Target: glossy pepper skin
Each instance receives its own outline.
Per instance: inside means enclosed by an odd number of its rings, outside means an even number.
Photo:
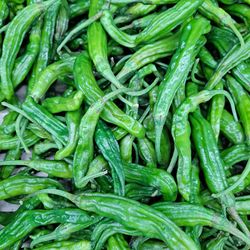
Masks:
[[[195,113],[191,117],[191,122],[193,131],[192,135],[199,157],[201,161],[201,166],[203,170],[205,177],[206,182],[210,191],[215,194],[223,191],[228,188],[228,183],[226,178],[225,169],[223,162],[220,157],[219,151],[214,136],[213,132],[209,123],[203,118],[201,114]],[[235,200],[234,196],[232,192],[228,192],[228,193],[220,197],[220,201],[227,209],[229,213],[235,219],[246,234],[248,234],[248,230],[246,229],[244,224],[241,219],[238,215],[235,209]]]
[[[233,116],[226,110],[223,110],[222,113],[220,125],[220,129],[222,133],[228,140],[235,144],[240,144],[244,142],[245,138],[244,132],[242,127],[240,123],[234,120]]]
[[[151,21],[150,25],[143,30],[136,38],[135,41],[137,44],[150,41],[154,41],[155,40],[163,35],[165,35],[189,17],[193,15],[201,4],[202,4],[202,0],[188,0],[190,1],[181,0],[173,7],[163,12],[158,15]]]
[[[1,90],[7,100],[10,100],[14,93],[13,83],[11,77],[11,73],[14,66],[14,62],[20,48],[25,35],[29,28],[36,18],[40,16],[46,9],[54,3],[57,3],[52,0],[51,1],[47,1],[43,3],[36,4],[30,5],[23,9],[13,20],[8,28],[3,44],[3,51],[1,61]]]
[[[249,146],[250,144],[250,98],[248,93],[233,77],[227,76],[227,86],[232,95],[234,99],[236,104],[236,108],[240,117],[244,130],[246,138],[246,142]]]
[[[56,62],[41,70],[41,71],[37,77],[35,83],[30,88],[29,95],[33,97],[33,99],[37,101],[41,99],[45,94],[48,90],[49,88],[58,78],[60,76],[66,75],[73,72],[73,67],[76,59],[73,55],[73,57],[63,59]]]
[[[147,236],[157,238],[162,240],[167,243],[170,249],[176,249],[177,246],[179,250],[180,249],[197,249],[196,245],[189,236],[188,236],[177,226],[162,213],[148,206],[129,199],[124,198],[120,196],[113,195],[99,194],[85,194],[81,196],[74,196],[69,193],[61,191],[53,190],[47,190],[43,192],[56,194],[66,197],[72,201],[76,205],[80,208],[87,211],[91,211],[103,216],[110,218],[120,223],[126,227],[132,228],[142,232]],[[165,229],[159,231],[159,227],[163,227]],[[130,214],[124,213],[126,211],[130,211]]]
[[[95,134],[95,140],[104,157],[108,162],[111,169],[112,176],[114,184],[114,191],[116,194],[124,196],[125,192],[125,180],[124,167],[121,158],[120,153],[119,146],[111,130],[106,126],[104,122],[100,121],[99,121],[97,125],[97,128]]]
[[[1,188],[0,199],[3,200],[20,195],[25,194],[30,194],[36,191],[46,188],[51,187],[55,187],[62,188],[61,184],[55,180],[47,178],[32,177],[27,175],[28,176],[19,176],[17,175],[1,181],[0,184]]]
[[[176,49],[178,45],[179,33],[177,33],[173,35],[164,39],[154,42],[155,43],[145,45],[137,51],[128,59],[123,67],[117,75],[118,80],[122,83],[124,83],[130,78],[134,71],[139,69],[144,66],[155,61],[160,58],[164,58],[165,57],[173,54],[173,53]]]
[[[165,123],[168,112],[175,95],[180,86],[185,82],[188,74],[194,61],[195,57],[204,41],[203,34],[209,32],[211,26],[207,20],[203,18],[198,18],[190,21],[185,27],[182,31],[181,40],[178,48],[171,60],[170,65],[166,74],[164,78],[159,87],[159,91],[155,105],[153,114],[155,125],[155,134],[156,136],[155,143],[157,158],[159,158],[160,146],[160,140],[162,132],[163,127]]]
[[[97,100],[104,95],[102,91],[97,84],[94,78],[92,71],[92,66],[88,56],[85,52],[77,57],[74,67],[74,74],[77,88],[81,90],[84,94],[85,99],[88,104],[91,104]],[[143,138],[145,133],[143,126],[138,122],[129,116],[124,114],[124,112],[119,109],[115,104],[110,101],[106,105],[102,113],[101,112],[101,117],[106,121],[117,125],[123,128],[136,137]],[[84,74],[81,73],[84,72]]]
[[[56,113],[64,112],[68,111],[71,112],[79,110],[83,102],[84,96],[82,92],[83,91],[76,91],[67,96],[59,96],[46,98],[42,103],[42,106],[46,108],[49,112],[53,114]]]
[[[34,249],[39,250],[53,250],[57,249],[62,250],[68,250],[66,249],[76,250],[80,249],[89,250],[91,249],[91,244],[90,242],[86,240],[81,240],[83,241],[65,241],[55,242],[41,246]]]
[[[40,41],[41,31],[42,21],[41,16],[39,19],[32,29],[29,38],[29,43],[23,55],[22,55],[15,60],[14,68],[12,73],[13,87],[16,88],[19,84],[23,82],[23,81],[30,71],[36,59],[40,49]]]
[[[93,159],[94,155],[94,144],[93,140],[97,124],[101,113],[106,104],[109,99],[114,97],[118,94],[124,91],[124,87],[123,89],[119,89],[110,93],[106,95],[91,106],[84,115],[81,120],[79,127],[79,138],[74,155],[73,162],[73,172],[75,184],[78,187],[82,187],[86,182],[84,178],[88,170],[90,163]]]
[[[72,170],[70,166],[66,163],[62,161],[39,160],[32,160],[28,161],[22,160],[7,160],[3,161],[0,161],[0,166],[8,165],[21,166],[26,166],[36,170],[44,172],[50,175],[51,176],[63,178],[72,178]]]
[[[106,33],[101,24],[99,21],[97,21],[93,23],[88,27],[87,35],[88,39],[88,49],[90,57],[92,60],[98,72],[104,76],[105,78],[117,87],[122,87],[122,86],[113,73],[110,65],[108,59],[108,45],[107,40]],[[91,17],[95,15],[100,11],[103,6],[104,2],[104,0],[91,0],[90,3],[89,13],[89,17]],[[95,37],[95,39],[92,38]]]
[[[249,54],[248,52],[250,48],[250,35],[248,35],[244,38],[245,42],[244,46],[240,46],[240,44],[236,44],[227,54],[220,62],[217,67],[216,70],[213,75],[208,82],[206,86],[206,89],[213,89],[227,72],[238,65],[245,60],[249,58]]]
[[[223,94],[222,92],[218,91],[211,92],[207,91],[202,91],[194,95],[192,95],[185,100],[182,104],[176,111],[173,117],[172,133],[178,153],[179,157],[178,161],[177,180],[179,191],[181,193],[185,200],[189,201],[190,197],[191,184],[190,179],[191,181],[191,140],[190,142],[191,129],[190,125],[188,121],[188,116],[190,112],[194,112],[199,104],[205,102],[209,100],[214,96],[218,94]],[[200,113],[197,110],[196,113]]]
[[[244,144],[238,144],[226,149],[221,152],[221,156],[223,161],[224,161],[226,169],[230,168],[237,163],[247,159],[249,158],[250,148],[248,145]]]
[[[90,216],[85,212],[79,209],[63,209],[59,210],[34,210],[26,211],[19,215],[16,220],[6,226],[1,232],[0,249],[4,249],[25,236],[35,228],[39,226],[44,225],[59,223],[64,223],[68,222],[73,223],[88,223],[89,221],[94,219],[94,217]],[[27,219],[30,222],[27,225]],[[12,236],[15,231],[14,237]]]
[[[45,14],[44,19],[41,35],[40,48],[38,56],[34,66],[33,69],[28,85],[28,94],[33,88],[33,87],[36,83],[40,74],[46,67],[50,62],[51,58],[52,50],[52,44],[54,39],[56,22],[57,17],[59,9],[61,5],[61,1],[57,1],[59,2],[54,2],[54,4],[48,8]]]
[[[115,250],[126,250],[130,249],[128,244],[125,240],[122,234],[117,234],[113,236],[111,236],[108,240],[108,244],[107,249],[110,250],[114,249]]]
[[[79,137],[79,131],[80,120],[82,112],[81,109],[79,109],[75,111],[70,111],[66,113],[66,121],[69,135],[68,138],[67,144],[62,148],[57,151],[55,155],[55,160],[61,160],[65,158],[70,156],[74,151],[77,145]]]
[[[53,240],[59,240],[57,239],[63,240],[65,239],[66,240],[70,237],[68,236],[91,225],[99,221],[97,220],[99,219],[94,219],[82,224],[69,223],[71,222],[64,223],[59,225],[55,230],[50,233],[43,235],[42,235],[38,237],[33,240],[32,241],[30,245],[32,248],[36,245],[43,243],[43,245],[47,242]]]
[[[8,17],[9,11],[9,9],[7,5],[6,0],[2,0],[4,1],[1,1],[0,6],[0,27],[4,25],[3,24],[4,20]]]
[[[68,138],[68,131],[66,126],[59,120],[51,114],[44,108],[35,102],[33,98],[29,96],[23,104],[22,107],[25,112],[31,121],[35,122],[41,126],[50,133],[54,138],[58,140],[64,145],[65,145]]]

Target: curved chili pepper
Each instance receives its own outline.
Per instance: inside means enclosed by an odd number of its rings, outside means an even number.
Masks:
[[[234,99],[236,104],[236,108],[239,114],[239,116],[243,126],[246,138],[246,142],[249,146],[250,144],[250,98],[248,92],[244,90],[242,86],[232,77],[230,76],[226,76],[227,82],[227,86],[232,95]]]
[[[122,83],[126,82],[126,81],[133,73],[134,72],[144,66],[157,60],[157,59],[165,57],[172,54],[176,49],[178,45],[179,33],[178,33],[174,35],[156,42],[144,46],[136,52],[128,59],[123,67],[117,76],[118,80]]]
[[[119,196],[114,195],[98,194],[86,194],[79,196],[75,196],[69,193],[57,190],[43,190],[44,193],[56,194],[60,196],[64,196],[70,200],[77,206],[87,211],[91,211],[103,216],[110,218],[120,223],[126,227],[137,230],[141,232],[147,236],[157,238],[162,240],[168,244],[169,249],[176,249],[177,246],[180,249],[197,249],[197,248],[193,241],[177,226],[162,213],[148,206],[126,198]],[[129,216],[125,214],[123,210],[130,211]],[[159,231],[159,226],[161,229],[161,225],[164,229]]]
[[[216,90],[211,92],[207,91],[202,91],[195,95],[188,97],[177,110],[173,117],[172,128],[172,132],[179,157],[178,161],[177,180],[179,191],[181,193],[185,200],[189,201],[190,199],[191,181],[190,183],[191,173],[191,143],[190,139],[191,129],[188,120],[188,115],[190,112],[194,112],[199,104],[205,102],[209,100],[214,96],[218,94],[225,94],[228,96],[225,91]]]
[[[14,93],[13,89],[13,85],[11,77],[11,73],[14,66],[14,61],[19,51],[26,32],[27,32],[29,28],[35,19],[41,15],[45,10],[51,6],[59,2],[52,0],[50,0],[45,2],[31,5],[23,9],[13,20],[9,26],[7,31],[5,37],[3,44],[3,51],[1,59],[1,89],[3,93],[7,100],[10,100]]]
[[[58,13],[61,3],[61,1],[58,1],[48,8],[44,17],[44,19],[41,36],[40,46],[40,50],[30,78],[29,80],[28,87],[28,92],[29,94],[32,90],[37,81],[40,74],[46,67],[50,62],[51,58],[52,47],[52,43],[54,38],[56,22],[57,17]]]
[[[73,68],[75,61],[76,57],[71,57],[69,58],[63,59],[56,62],[50,65],[44,69],[43,70],[40,74],[32,88],[30,88],[30,90],[29,95],[33,97],[33,99],[37,101],[43,97],[53,82],[58,79],[59,76],[65,75],[73,72]]]
[[[219,153],[211,127],[209,123],[198,113],[194,113],[191,118],[191,122],[193,130],[192,134],[199,157],[201,161],[201,166],[205,175],[205,179],[210,191],[216,194],[221,192],[227,189],[228,185],[222,160],[221,159]],[[221,203],[226,207],[231,215],[237,222],[242,229],[246,234],[250,234],[244,223],[238,215],[235,209],[235,202],[234,195],[230,192],[220,197]]]
[[[196,11],[203,1],[197,0],[179,0],[175,6],[161,13],[154,18],[148,27],[145,28],[142,32],[138,34],[135,40],[136,44],[142,43],[144,42],[153,41],[157,39],[163,35],[165,35],[189,17],[193,15]],[[204,31],[204,33],[207,33],[207,31]]]
[[[58,223],[78,223],[85,224],[89,225],[89,222],[95,220],[95,216],[90,216],[85,212],[79,209],[58,209],[56,210],[34,210],[26,211],[21,214],[11,223],[2,230],[1,231],[0,249],[4,249],[25,236],[35,228],[41,225],[46,225]],[[27,224],[27,219],[31,223]],[[15,233],[13,238],[13,232]]]
[[[16,175],[8,178],[4,180],[0,181],[1,192],[0,193],[0,199],[3,200],[20,195],[26,194],[30,194],[36,191],[49,187],[53,187],[62,188],[62,185],[58,182],[52,179],[47,178],[43,178],[28,176],[20,176]]]
[[[77,57],[74,68],[74,74],[77,87],[79,89],[84,93],[85,100],[89,105],[96,101],[104,95],[102,91],[97,85],[92,72],[92,67],[87,54],[84,53]],[[121,127],[126,130],[134,136],[144,138],[145,132],[143,126],[132,118],[120,110],[115,104],[110,101],[105,106],[101,114],[101,118],[107,121],[115,124]],[[84,72],[84,74],[81,73]]]
[[[47,173],[52,176],[63,178],[72,178],[72,171],[68,164],[62,161],[39,160],[29,160],[31,161],[25,160],[7,160],[3,161],[0,161],[0,166],[12,165],[19,166],[25,166],[29,167],[38,171],[41,171]]]
[[[50,113],[59,113],[65,111],[77,111],[80,107],[82,104],[84,97],[83,92],[79,90],[75,92],[74,92],[68,96],[65,97],[59,96],[47,98],[42,102],[42,106],[46,108]]]
[[[242,126],[241,125],[239,122],[235,121],[233,117],[228,111],[224,110],[223,111],[222,113],[220,127],[221,131],[227,139],[235,144],[239,144],[244,142],[245,137]]]
[[[183,29],[181,37],[181,41],[177,50],[172,58],[169,68],[162,82],[159,87],[159,91],[156,103],[154,109],[155,135],[156,136],[155,143],[157,158],[159,158],[160,154],[160,140],[162,132],[168,113],[170,107],[176,93],[180,86],[185,82],[195,57],[199,50],[204,39],[203,34],[208,32],[211,26],[207,20],[203,18],[198,18],[190,21]]]
[[[73,241],[74,240],[70,241],[66,241],[54,242],[34,249],[39,250],[53,250],[57,249],[62,250],[69,250],[67,249],[75,250],[82,249],[86,250],[90,250],[91,249],[91,245],[89,241],[85,240],[77,241]]]
[[[73,168],[73,172],[75,184],[78,188],[82,186],[82,183],[86,184],[84,178],[89,166],[90,162],[93,160],[94,152],[93,138],[99,118],[100,114],[104,108],[105,104],[109,99],[114,97],[118,94],[123,92],[125,88],[123,88],[106,95],[91,106],[85,114],[81,120],[79,128],[79,139],[74,155]],[[100,142],[99,147],[103,147]],[[113,173],[115,177],[115,173],[116,169]],[[117,188],[115,185],[115,189]],[[118,191],[121,192],[121,190]]]
[[[79,0],[69,5],[70,13],[70,17],[73,18],[83,14],[87,12],[89,8],[90,4],[90,1],[89,0],[83,1]]]
[[[226,169],[228,169],[230,168],[237,163],[248,159],[249,158],[250,150],[249,146],[248,146],[245,144],[238,144],[226,149],[221,152],[221,157],[225,164]]]
[[[236,44],[227,54],[220,62],[217,67],[216,70],[213,75],[208,82],[206,86],[206,89],[213,89],[227,72],[238,65],[243,61],[249,58],[249,56],[250,56],[248,52],[250,48],[250,35],[248,35],[244,38],[245,42],[244,46],[240,46],[239,44]]]

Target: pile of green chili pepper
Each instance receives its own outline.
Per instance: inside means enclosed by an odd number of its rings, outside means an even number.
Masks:
[[[219,250],[250,249],[250,0],[0,0],[0,250],[34,249],[41,250],[129,250]]]

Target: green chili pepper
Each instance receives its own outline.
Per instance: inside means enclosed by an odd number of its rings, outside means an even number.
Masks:
[[[219,90],[216,90],[211,92],[202,91],[195,95],[188,97],[176,111],[173,117],[172,128],[172,132],[175,143],[178,153],[179,157],[178,162],[177,179],[179,191],[181,193],[185,200],[189,201],[190,199],[191,181],[190,183],[191,173],[191,144],[190,139],[191,129],[188,120],[188,116],[190,112],[194,112],[199,104],[205,102],[209,100],[214,96],[218,94],[223,94],[229,97],[227,92]]]
[[[41,33],[42,19],[38,20],[36,25],[32,28],[29,39],[29,43],[24,54],[16,59],[12,75],[13,87],[16,88],[25,78],[29,72],[39,52],[40,46],[40,39]]]
[[[177,246],[179,250],[180,249],[197,249],[197,248],[193,241],[178,227],[162,213],[146,205],[138,203],[138,202],[114,195],[98,194],[85,194],[81,196],[75,196],[69,193],[57,190],[45,190],[42,192],[47,193],[56,194],[60,196],[64,196],[70,200],[77,206],[78,206],[84,210],[91,211],[103,216],[113,219],[117,221],[126,227],[132,228],[142,232],[145,236],[157,238],[163,240],[167,244],[170,249],[176,249]],[[127,217],[125,211],[130,211]],[[158,230],[162,227],[165,230]]]
[[[243,88],[233,77],[227,76],[227,86],[233,97],[235,101],[237,110],[244,129],[247,144],[250,145],[250,100],[249,93],[243,89]]]
[[[51,135],[42,127],[39,125],[35,123],[28,123],[30,124],[26,127],[38,137],[42,139],[47,139],[45,140],[53,141],[53,139]]]
[[[87,54],[82,54],[77,57],[74,68],[74,74],[77,87],[84,93],[84,97],[86,101],[89,105],[96,101],[104,95],[100,88],[98,87],[93,75],[92,70],[91,64]],[[143,139],[145,133],[144,129],[142,125],[129,116],[124,114],[115,104],[111,102],[107,102],[107,103],[103,110],[100,117],[107,121],[115,124],[121,127],[126,130],[133,135],[137,137],[142,137]],[[84,72],[84,74],[81,73]]]
[[[202,18],[198,18],[190,21],[183,29],[180,43],[179,47],[172,58],[169,68],[161,84],[160,83],[159,91],[156,103],[154,109],[155,135],[156,136],[155,143],[156,153],[158,159],[160,155],[160,140],[162,132],[170,106],[179,87],[185,82],[190,69],[191,69],[194,59],[200,48],[203,43],[202,35],[210,30],[210,24],[206,19]]]
[[[112,71],[108,61],[108,47],[106,34],[100,22],[96,21],[88,27],[88,48],[89,54],[98,72],[109,81],[115,85],[118,88],[122,87],[122,86],[116,78]],[[104,3],[104,0],[91,0],[90,2],[89,17],[91,17],[97,14],[101,9]],[[95,39],[92,38],[95,37]]]
[[[75,111],[67,112],[66,115],[66,120],[69,133],[68,141],[65,147],[56,152],[55,157],[56,160],[61,160],[71,155],[74,151],[77,145],[77,144],[79,137],[79,133],[78,131],[80,123],[81,111],[82,110],[77,110]]]
[[[70,95],[66,97],[59,96],[47,98],[42,102],[42,106],[46,108],[50,113],[59,113],[65,111],[75,111],[79,109],[82,104],[84,97],[82,91],[77,91],[75,92],[74,92]]]
[[[216,140],[218,140],[220,131],[222,115],[224,109],[225,103],[225,97],[222,95],[218,95],[214,97],[213,98],[211,102],[210,108],[208,116],[208,120],[209,120],[214,132]],[[207,79],[212,76],[212,71],[210,68],[206,67],[205,66],[203,70]],[[215,90],[222,90],[223,88],[224,82],[221,81],[215,88]]]
[[[73,72],[73,66],[75,61],[75,57],[71,57],[69,58],[63,59],[54,63],[50,65],[41,72],[37,78],[36,82],[30,90],[30,91],[29,95],[33,97],[35,99],[33,100],[38,100],[42,98],[45,94],[54,81],[58,79],[59,76],[65,75]]]
[[[132,74],[142,67],[157,60],[157,59],[165,57],[172,54],[176,49],[178,45],[179,33],[177,33],[174,35],[169,37],[153,43],[144,46],[136,52],[128,59],[123,67],[117,76],[118,80],[122,83],[126,82],[127,79],[131,77]]]
[[[206,245],[206,249],[209,250],[223,250],[226,242],[228,240],[228,236],[222,235],[223,234],[219,235],[214,239],[210,240]]]
[[[128,250],[130,249],[128,244],[125,240],[123,236],[124,235],[119,234],[115,234],[117,235],[112,236],[108,239],[107,248],[107,250]]]
[[[156,157],[155,152],[154,146],[152,142],[149,139],[145,138],[143,139],[138,139],[138,143],[139,153],[141,157],[148,167],[156,167],[157,165]]]
[[[221,131],[224,135],[229,140],[235,144],[239,144],[244,142],[244,138],[245,138],[243,130],[241,125],[239,122],[235,121],[233,117],[228,111],[224,110],[223,111],[222,113],[220,127]]]
[[[70,11],[70,17],[73,18],[83,14],[87,12],[89,8],[90,4],[90,1],[89,0],[83,1],[80,0],[76,1],[76,2],[69,5]]]
[[[161,195],[155,190],[155,188],[154,187],[150,187],[142,186],[134,183],[130,183],[125,186],[125,191],[126,197],[131,199],[140,201],[142,200],[144,201],[145,199]]]
[[[239,213],[244,215],[248,215],[250,214],[249,205],[249,196],[242,196],[238,198],[236,198],[236,208]]]
[[[97,128],[95,134],[95,140],[97,144],[103,155],[108,162],[111,168],[112,172],[112,176],[114,183],[114,191],[116,194],[123,195],[125,194],[125,182],[124,169],[123,164],[121,160],[120,152],[118,144],[113,135],[112,132],[103,122],[99,121],[97,125]]]
[[[187,1],[179,0],[175,6],[161,13],[154,18],[148,27],[147,27],[136,37],[135,41],[137,44],[140,43],[144,42],[153,41],[162,36],[163,35],[165,35],[193,14],[198,8],[202,3],[202,1],[196,0]]]
[[[236,44],[227,54],[220,62],[217,67],[216,70],[213,75],[208,82],[206,86],[206,89],[213,89],[227,72],[238,65],[243,61],[249,58],[249,53],[248,53],[250,45],[250,37],[248,34],[245,38],[244,36],[245,43],[243,47],[238,44]]]
[[[10,100],[14,93],[13,88],[13,83],[11,77],[12,70],[14,66],[14,62],[17,55],[20,49],[20,47],[26,33],[31,25],[37,17],[48,8],[59,2],[52,0],[50,0],[45,2],[31,5],[23,9],[13,20],[9,26],[7,31],[5,37],[3,45],[3,52],[1,60],[1,89],[3,93],[7,100]]]
[[[214,27],[209,35],[211,41],[219,51],[219,53],[223,56],[225,56],[228,52],[237,42],[237,41],[234,35],[227,30],[216,28]],[[249,64],[249,60],[242,62],[235,67],[232,71],[233,74],[242,85],[243,86],[248,90],[250,90],[250,85],[247,79],[248,79],[249,75],[249,70],[248,70],[250,66]],[[216,65],[212,68],[216,68],[217,65]]]
[[[169,200],[172,201],[176,199],[177,191],[176,183],[170,174],[163,170],[155,168],[149,168],[141,166],[137,164],[124,163],[124,167],[125,179],[130,182],[131,182],[143,185],[155,187],[158,191],[159,190],[164,197],[165,200]]]
[[[82,183],[86,184],[84,178],[87,171],[90,163],[93,159],[94,154],[93,147],[94,149],[93,139],[97,123],[98,123],[99,117],[106,103],[109,99],[114,97],[118,94],[123,92],[124,88],[108,94],[92,105],[85,114],[81,120],[79,128],[79,139],[74,156],[73,168],[73,172],[75,184],[78,188],[82,186]]]
[[[149,24],[150,26],[150,24],[153,19],[157,14],[156,13],[152,13],[152,14],[147,15],[135,20],[130,24],[122,27],[121,30],[132,29],[139,29],[146,28]]]
[[[67,240],[70,236],[72,234],[87,227],[92,224],[96,223],[99,220],[90,220],[89,223],[79,224],[67,223],[59,225],[54,231],[48,234],[43,235],[36,238],[31,242],[31,247],[33,248],[35,245],[49,241],[54,240],[54,239],[58,241],[60,238],[60,242],[62,240]]]
[[[19,159],[21,155],[21,151],[19,146],[16,146],[18,147],[12,149],[8,151],[6,155],[4,160],[7,161],[11,161]],[[8,178],[11,174],[15,168],[15,166],[11,165],[7,166],[5,166],[1,168],[0,172],[1,174],[1,178],[4,179]]]
[[[250,16],[249,12],[250,12],[249,6],[242,4],[238,4],[237,3],[227,6],[225,6],[225,10],[227,11],[234,16],[236,16],[240,18],[245,22],[246,26],[248,26],[249,28],[250,22]]]
[[[99,250],[103,248],[103,246],[108,239],[110,237],[113,235],[120,233],[120,234],[124,234],[136,236],[140,236],[142,234],[138,231],[133,229],[126,228],[119,223],[112,221],[114,220],[108,219],[104,219],[98,223],[94,229],[91,238],[92,244],[94,248],[94,249]]]
[[[2,230],[1,231],[0,249],[4,249],[25,236],[35,228],[39,226],[44,225],[59,223],[66,223],[64,222],[73,223],[78,223],[85,224],[89,225],[89,222],[95,218],[94,216],[90,216],[85,212],[79,209],[60,209],[56,210],[34,210],[26,211],[21,214],[11,223]],[[27,220],[30,222],[27,224]]]
[[[65,125],[56,118],[45,109],[34,101],[32,97],[28,97],[22,106],[26,117],[40,125],[46,130],[53,136],[53,139],[55,139],[59,141],[63,144],[65,145],[67,141],[68,135],[68,131]]]
[[[12,165],[19,166],[26,166],[33,169],[47,173],[52,176],[63,178],[71,178],[72,176],[72,171],[69,166],[65,162],[61,161],[38,160],[24,161],[26,160],[6,160],[4,161],[0,161],[0,166]]]
[[[74,250],[84,249],[85,250],[89,250],[91,249],[91,245],[89,241],[84,240],[80,241],[64,241],[51,243],[34,249],[39,250],[57,250],[55,249],[65,250],[69,249]]]
[[[213,4],[213,2],[209,0],[205,0],[199,9],[200,12],[206,17],[219,24],[222,24],[231,29],[235,34],[238,38],[242,46],[244,45],[244,40],[241,34],[236,27],[234,23],[234,21],[228,13],[221,8]]]
[[[217,229],[222,230],[242,239],[248,244],[249,240],[243,233],[239,230],[228,220],[226,218],[210,209],[205,208],[199,205],[195,205],[187,203],[176,203],[164,202],[160,202],[152,205],[153,208],[160,211],[165,214],[168,218],[172,220],[179,226],[190,226],[201,225],[213,227]]]
[[[191,122],[193,131],[192,135],[195,143],[195,146],[201,161],[201,166],[203,170],[205,177],[206,182],[210,191],[216,194],[221,192],[227,189],[228,185],[225,173],[225,169],[222,162],[210,124],[198,113],[194,113],[191,117]],[[230,215],[234,218],[245,233],[249,234],[248,230],[242,220],[238,215],[235,209],[235,200],[232,192],[230,192],[220,197],[221,203],[227,208]]]
[[[0,193],[0,199],[3,200],[20,195],[26,194],[30,194],[36,191],[49,187],[55,187],[62,188],[62,185],[58,182],[52,179],[47,178],[43,178],[28,176],[21,176],[15,175],[17,176],[10,177],[4,180],[0,181],[1,192]]]
[[[57,144],[46,140],[42,142],[40,142],[36,144],[35,145],[33,149],[35,154],[38,155],[44,154],[45,153],[52,149],[56,149],[58,148]]]
[[[201,225],[213,227],[217,229],[222,230],[238,237],[248,243],[249,239],[240,231],[229,221],[221,215],[214,212],[213,210],[202,207],[202,206],[185,203],[179,203],[161,202],[159,203],[155,203],[152,207],[157,210],[163,213],[170,219],[174,221],[178,226],[194,226]],[[140,235],[140,232],[135,231],[134,229],[130,229],[122,226],[116,223],[112,223],[108,220],[101,222],[99,228],[96,228],[92,236],[95,237],[95,241],[99,236],[100,232],[107,229],[109,226],[111,229],[108,235],[112,235],[120,231],[129,235]],[[100,249],[99,246],[99,241],[96,246],[96,249]]]
[[[65,0],[63,0],[61,4],[60,8],[58,12],[58,16],[56,22],[55,30],[55,34],[54,36],[56,44],[58,44],[63,38],[63,37],[68,29],[69,21],[69,19],[70,11],[68,2]]]
[[[129,35],[124,32],[117,27],[114,22],[111,11],[107,10],[104,10],[101,18],[101,22],[103,27],[110,36],[118,43],[126,47],[132,48],[136,46],[135,40],[136,36],[134,35]]]
[[[246,189],[250,184],[250,179],[249,174],[232,192],[235,193],[235,194],[240,192]],[[241,175],[235,175],[233,176],[229,178],[228,177],[228,181],[229,185],[232,185],[239,180],[240,176]]]
[[[3,0],[2,2],[1,0],[0,7],[0,28],[3,24],[4,20],[8,17],[9,13],[9,9],[7,4],[6,1],[7,0]]]
[[[56,21],[58,13],[61,4],[61,0],[49,7],[44,17],[44,21],[41,36],[40,46],[40,50],[35,64],[33,69],[32,74],[29,80],[28,87],[28,94],[32,91],[34,86],[38,80],[38,78],[40,74],[46,67],[50,62],[51,58],[52,44],[54,36],[55,31]]]
[[[225,164],[226,169],[228,169],[230,168],[237,163],[248,159],[249,158],[250,148],[245,144],[238,144],[226,149],[221,152],[221,157]]]
[[[135,18],[137,17],[146,15],[156,9],[157,6],[153,4],[149,4],[137,3],[128,8],[125,12],[125,14],[131,17],[131,18]]]
[[[0,143],[0,150],[9,150],[16,149],[17,146],[19,142],[19,139],[16,135],[15,137],[1,138]],[[23,139],[26,145],[27,146],[29,147],[37,143],[40,139],[35,134],[30,131],[25,131],[23,137]]]

